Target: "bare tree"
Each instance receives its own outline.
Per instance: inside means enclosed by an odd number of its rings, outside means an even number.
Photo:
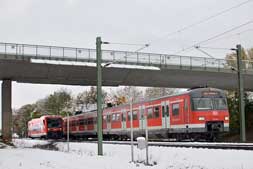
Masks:
[[[179,89],[175,88],[163,88],[153,87],[149,87],[151,88],[146,88],[145,93],[145,98],[148,99],[158,98],[161,97],[175,94],[179,92]]]

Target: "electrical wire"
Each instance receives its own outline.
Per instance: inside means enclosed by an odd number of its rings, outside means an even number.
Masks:
[[[201,46],[193,46],[196,48],[208,49],[219,50],[232,50],[232,48],[223,48],[215,47]]]
[[[232,10],[240,7],[244,5],[253,1],[253,0],[248,0],[243,2],[242,2],[231,7],[223,10],[217,13],[205,18],[193,23],[179,29],[175,31],[169,33],[159,38],[157,38],[153,40],[150,41],[147,46],[142,49],[140,50],[142,50],[150,46],[151,46],[151,44],[165,37],[169,37],[175,34],[180,33],[195,26],[199,25],[208,21],[216,17],[226,13]]]
[[[122,43],[118,42],[120,43],[116,42],[108,42],[108,44],[122,45],[133,46],[145,46],[149,44],[142,44],[128,43]]]
[[[246,29],[248,30],[244,30],[240,32],[230,35],[219,38],[211,41],[211,42],[215,42],[223,39],[228,38],[235,36],[237,36],[243,34],[247,32],[253,31],[253,29]],[[209,44],[209,42],[206,43]]]
[[[181,50],[175,53],[176,54],[180,53],[187,50],[194,48],[195,46],[199,46],[199,45],[213,40],[228,33],[238,29],[242,27],[250,24],[253,23],[253,20],[251,20],[247,22],[240,25],[234,27],[228,30],[213,36],[205,40],[203,40],[199,42],[195,43],[195,44]]]

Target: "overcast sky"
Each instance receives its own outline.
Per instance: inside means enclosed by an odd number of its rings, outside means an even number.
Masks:
[[[209,38],[253,19],[253,1],[242,6],[199,25],[182,32],[176,33],[171,36],[166,35],[198,21],[208,17],[247,0],[178,0],[174,1],[168,0],[70,0],[0,0],[0,41],[6,42],[64,46],[77,47],[95,48],[95,40],[96,36],[101,36],[104,41],[115,42],[138,43],[144,44],[152,42],[150,47],[143,50],[143,52],[166,53],[173,54],[198,42]],[[55,85],[37,85],[13,83],[13,107],[18,108],[22,105],[32,103],[63,87],[68,89],[75,94],[83,90],[85,87],[79,87]],[[236,43],[241,43],[244,47],[248,48],[253,46],[253,23],[241,28],[203,45],[206,46],[228,48],[235,47]],[[108,45],[103,48],[135,51],[139,46],[130,46]],[[210,54],[218,58],[222,58],[230,51],[205,50]],[[196,50],[192,49],[179,54],[208,57]],[[244,33],[238,34],[240,32]]]

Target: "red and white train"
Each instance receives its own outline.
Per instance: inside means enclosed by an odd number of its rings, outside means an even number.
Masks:
[[[169,96],[133,104],[133,119],[134,137],[144,135],[146,126],[148,128],[150,137],[157,138],[175,138],[179,139],[192,138],[203,138],[212,137],[214,133],[219,133],[229,131],[229,115],[225,93],[222,90],[213,88],[196,88],[177,95]],[[130,104],[103,109],[103,136],[108,137],[127,138],[130,134],[130,123],[131,119],[130,115]],[[97,111],[91,111],[72,116],[70,116],[70,137],[96,137],[97,133]],[[66,136],[67,128],[67,118],[64,118],[63,132]]]
[[[51,115],[44,115],[39,118],[33,119],[28,122],[28,137],[33,138],[50,138],[55,139],[62,138],[63,136],[63,120],[61,116]]]

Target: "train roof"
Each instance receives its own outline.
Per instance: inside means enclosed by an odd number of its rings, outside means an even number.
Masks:
[[[169,95],[164,96],[151,99],[147,100],[148,99],[141,101],[132,103],[135,104],[141,104],[145,102],[150,102],[170,97],[181,96],[187,94],[191,95],[192,96],[199,96],[202,92],[207,91],[215,91],[219,92],[223,97],[225,95],[224,91],[220,89],[208,87],[194,87],[196,88],[192,88],[187,90],[180,93]],[[105,110],[110,110],[116,108],[120,108],[124,107],[129,106],[129,103],[125,103],[127,104],[124,104],[116,106],[110,107],[106,107]],[[93,111],[84,112],[81,114],[86,113],[92,113],[98,111],[96,110],[91,110]],[[76,116],[78,116],[77,114]]]
[[[42,120],[43,120],[47,118],[62,118],[62,116],[58,115],[44,115],[38,118],[31,119],[29,122],[33,121]]]

